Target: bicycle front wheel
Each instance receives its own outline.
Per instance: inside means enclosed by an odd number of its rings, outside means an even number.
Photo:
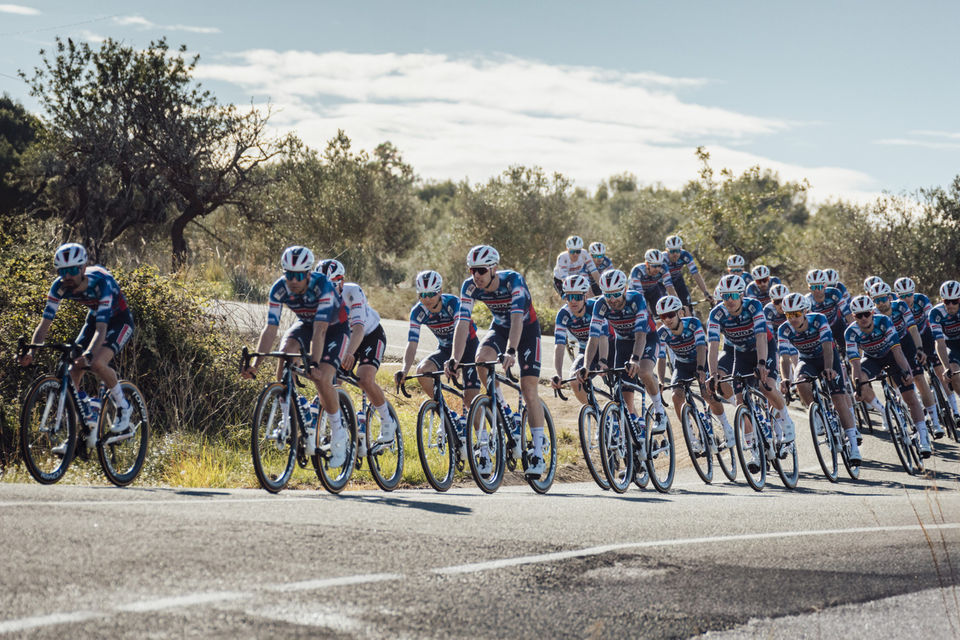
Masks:
[[[421,404],[418,414],[416,432],[419,458],[427,481],[437,492],[445,492],[451,487],[454,479],[455,462],[454,441],[449,431],[449,426],[440,406],[435,400],[426,400]]]
[[[293,472],[296,458],[296,424],[292,415],[293,408],[285,401],[286,388],[281,382],[275,382],[267,385],[261,393],[254,411],[251,442],[251,451],[255,473],[262,488],[275,494],[285,488]]]
[[[622,424],[626,415],[618,402],[609,402],[602,411],[600,421],[600,452],[603,469],[611,489],[618,493],[624,493],[633,479],[634,473],[634,455],[632,439],[627,430],[631,427],[627,424]]]
[[[557,466],[556,435],[552,417],[544,402],[540,401],[544,416],[543,433],[541,443],[541,455],[545,462],[545,470],[541,475],[535,476],[526,474],[528,462],[535,452],[532,430],[529,421],[529,410],[525,407],[521,418],[522,424],[521,432],[523,454],[522,462],[526,480],[533,490],[540,494],[545,494],[551,487],[555,477]]]
[[[20,435],[21,452],[26,466],[31,476],[40,484],[54,484],[63,477],[72,459],[76,445],[77,417],[60,379],[52,376],[46,376],[37,380],[27,393],[21,412]]]
[[[684,404],[681,411],[681,423],[684,439],[690,458],[699,477],[707,484],[712,483],[713,471],[713,464],[710,446],[710,439],[706,430],[695,410],[690,404]]]
[[[321,483],[327,491],[336,494],[340,493],[349,482],[356,465],[357,451],[357,425],[356,414],[349,395],[344,389],[337,389],[341,416],[341,427],[347,429],[346,456],[343,464],[338,467],[334,467],[329,464],[330,457],[328,453],[319,449],[312,457],[313,466]],[[329,444],[332,437],[332,429],[328,415],[324,411],[318,421],[317,433],[320,443]]]
[[[930,387],[934,392],[936,404],[938,408],[940,420],[948,436],[956,441],[960,438],[957,431],[957,425],[943,385],[939,377],[932,373]]]
[[[134,384],[128,381],[120,381],[123,396],[132,408],[127,430],[120,432],[114,432],[110,429],[115,423],[120,412],[111,395],[107,394],[99,420],[99,437],[97,445],[97,452],[102,469],[110,482],[117,486],[128,486],[138,475],[144,464],[148,448],[149,436],[149,423],[147,409],[142,393]]]
[[[599,434],[599,424],[600,417],[596,409],[590,405],[584,405],[580,411],[578,419],[579,436],[582,450],[588,471],[601,489],[609,490],[610,485],[604,474],[600,455]]]
[[[467,456],[472,475],[479,488],[486,493],[493,493],[498,489],[503,480],[505,468],[505,450],[503,430],[499,426],[499,413],[488,395],[480,395],[473,400],[467,418],[466,441]]]
[[[762,491],[766,482],[766,458],[762,435],[758,433],[759,425],[754,425],[748,409],[743,406],[738,406],[734,420],[734,428],[737,454],[741,468],[748,483],[755,491]],[[747,435],[750,430],[754,431],[751,435],[752,444],[748,444]]]
[[[885,411],[890,431],[890,436],[903,468],[907,473],[913,475],[916,470],[914,465],[912,456],[909,450],[909,436],[907,432],[907,427],[902,419],[902,414],[893,407],[889,400],[885,406]]]
[[[830,482],[834,483],[838,481],[839,468],[836,450],[833,445],[832,430],[822,409],[815,401],[810,406],[808,412],[810,429],[817,457],[822,470]]]
[[[404,442],[399,420],[393,405],[388,400],[387,405],[389,413],[397,426],[394,438],[390,444],[382,445],[377,442],[382,426],[382,422],[379,414],[373,406],[368,407],[366,419],[366,441],[367,457],[371,474],[375,482],[383,491],[391,491],[397,487],[402,479],[404,462]]]
[[[673,430],[668,415],[665,410],[662,418],[664,430],[660,433],[654,433],[653,422],[654,414],[651,404],[645,411],[646,431],[646,463],[651,482],[656,490],[662,493],[668,492],[675,476],[676,466],[676,459]]]

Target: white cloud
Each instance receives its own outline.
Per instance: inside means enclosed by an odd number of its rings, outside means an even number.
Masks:
[[[20,5],[10,4],[0,4],[0,13],[5,13],[21,15],[41,15],[40,11],[34,8]]]
[[[81,30],[80,33],[81,37],[90,42],[98,44],[104,42],[106,39],[106,37],[95,33],[88,30]]]
[[[738,172],[756,164],[776,170],[787,180],[810,179],[815,199],[841,198],[872,201],[879,190],[871,176],[845,168],[795,166],[734,149],[760,137],[775,135],[798,125],[782,119],[760,117],[682,100],[675,91],[704,84],[705,79],[669,77],[651,73],[626,73],[593,67],[559,66],[510,57],[486,58],[457,58],[436,54],[356,54],[333,52],[251,50],[228,57],[222,64],[202,64],[197,70],[197,78],[230,82],[257,96],[269,98],[277,109],[272,121],[275,127],[293,131],[313,147],[321,149],[338,128],[344,129],[360,148],[370,148],[387,139],[395,143],[423,178],[484,180],[515,164],[537,165],[566,174],[588,189],[617,172],[632,171],[643,182],[678,187],[697,176],[696,145],[707,144],[716,168],[727,167]]]
[[[907,133],[916,137],[908,138],[890,138],[877,140],[875,144],[898,146],[908,146],[932,149],[960,149],[960,133],[952,132],[929,130],[914,130]]]
[[[206,27],[183,25],[178,24],[174,25],[161,25],[153,22],[141,16],[117,16],[113,18],[114,25],[135,27],[142,30],[153,29],[168,31],[183,31],[201,34],[214,34],[222,32],[218,27]]]

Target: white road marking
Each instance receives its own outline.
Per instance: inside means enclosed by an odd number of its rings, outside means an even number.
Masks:
[[[81,622],[106,615],[102,612],[84,611],[78,611],[74,612],[67,612],[0,622],[0,634],[19,632],[30,629],[54,625],[70,623]]]
[[[202,592],[179,596],[139,601],[115,607],[114,611],[140,613],[145,612],[187,607],[217,602],[250,598],[253,594],[249,592]]]
[[[388,581],[404,579],[404,574],[396,574],[384,573],[382,574],[373,574],[349,576],[326,579],[318,579],[298,582],[273,585],[264,587],[266,591],[287,592],[324,589],[334,587]]]

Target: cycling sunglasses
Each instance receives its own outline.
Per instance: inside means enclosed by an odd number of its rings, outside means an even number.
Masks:
[[[880,303],[886,303],[890,302],[890,296],[884,295],[883,296],[879,296],[874,298],[874,302],[879,304]]]
[[[673,254],[677,254],[681,253],[681,250],[679,249],[670,249],[668,252],[668,253]]]
[[[285,273],[285,278],[288,280],[294,280],[299,281],[304,280],[307,276],[309,272],[299,271],[294,271],[287,270]]]
[[[743,268],[732,267],[728,269],[730,273],[733,273],[738,274],[743,272]]]
[[[615,292],[606,292],[604,293],[604,297],[608,299],[614,299],[619,298],[623,296],[623,292],[619,291]]]
[[[484,275],[489,272],[489,268],[485,267],[478,267],[474,268],[470,268],[469,271],[474,275]]]
[[[600,259],[604,257],[604,254],[591,254],[592,258],[596,259]]]
[[[677,312],[666,312],[659,315],[659,316],[661,320],[668,320],[672,319],[677,316]]]
[[[575,301],[582,301],[585,296],[581,293],[568,293],[564,295],[564,299]]]
[[[955,305],[960,304],[960,298],[956,299],[943,299],[944,304],[946,304]]]
[[[722,293],[720,297],[724,300],[740,300],[741,294],[737,292],[730,292],[728,293]]]
[[[813,291],[817,291],[825,289],[823,284],[811,284],[809,288]]]
[[[763,284],[767,284],[769,282],[769,278],[762,278],[760,279],[756,279],[755,282],[759,285]]]
[[[81,266],[72,266],[58,269],[57,271],[60,276],[74,276],[79,275],[81,270]]]
[[[419,295],[420,298],[431,298],[436,296],[439,294],[436,292],[421,292]]]
[[[911,297],[915,294],[911,293],[908,293],[906,294],[899,294],[899,299],[903,300]]]
[[[577,255],[579,254],[581,250],[577,249],[568,250],[568,252],[572,255]]]
[[[787,319],[798,318],[804,315],[804,311],[793,311],[789,312],[785,312],[785,314],[784,314]]]
[[[854,314],[855,318],[860,319],[868,318],[868,317],[872,316],[873,312],[869,311],[864,311],[866,312],[859,312]]]

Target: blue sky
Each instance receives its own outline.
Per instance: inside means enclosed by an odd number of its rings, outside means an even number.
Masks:
[[[960,3],[826,2],[296,2],[173,2],[25,2],[0,6],[0,88],[35,108],[16,72],[38,64],[38,49],[50,46],[56,34],[95,42],[108,36],[139,47],[162,35],[202,56],[198,78],[223,101],[274,105],[276,128],[295,131],[312,146],[320,147],[341,127],[364,149],[390,139],[424,178],[482,181],[511,164],[535,164],[564,173],[589,190],[611,174],[630,170],[643,182],[677,187],[696,176],[695,146],[707,145],[717,165],[740,171],[753,164],[772,168],[788,179],[809,178],[816,201],[844,198],[866,201],[883,191],[898,192],[947,183],[960,172],[960,77],[956,25],[960,23]]]

